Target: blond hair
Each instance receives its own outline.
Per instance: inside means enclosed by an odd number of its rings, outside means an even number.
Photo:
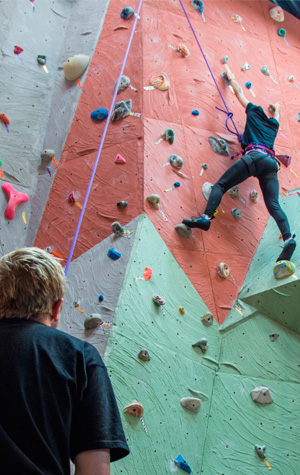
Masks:
[[[51,314],[54,303],[63,297],[65,292],[65,277],[63,269],[61,265],[55,257],[43,250],[35,247],[29,248],[22,248],[5,255],[0,260],[0,318],[38,319],[43,319],[47,314]]]

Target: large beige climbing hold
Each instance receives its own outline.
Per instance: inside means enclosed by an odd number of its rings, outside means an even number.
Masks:
[[[79,54],[72,57],[68,58],[64,64],[63,65],[64,74],[66,79],[70,81],[73,81],[77,79],[83,74],[87,67],[90,59],[88,55]]]
[[[279,6],[275,6],[269,10],[270,16],[272,20],[279,22],[283,22],[284,20],[284,13],[283,9]]]
[[[135,417],[141,418],[143,416],[144,410],[143,405],[135,400],[133,402],[124,408],[123,412],[131,415]]]
[[[227,278],[230,274],[230,270],[229,266],[225,263],[221,262],[218,267],[218,274],[223,278]]]
[[[160,209],[160,199],[159,195],[153,194],[148,196],[147,197],[147,201],[151,203],[154,207],[156,209]]]

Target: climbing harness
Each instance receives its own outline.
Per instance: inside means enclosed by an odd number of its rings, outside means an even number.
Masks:
[[[238,139],[241,143],[242,137],[242,136],[238,131],[233,119],[233,113],[229,111],[228,107],[223,96],[212,71],[207,60],[203,50],[198,39],[194,29],[188,16],[184,6],[182,2],[182,0],[179,0],[180,4],[189,24],[190,27],[198,45],[205,61],[207,66],[214,81],[218,91],[224,104],[226,110],[221,109],[217,107],[216,108],[221,111],[227,114],[226,125],[227,128],[229,132],[237,136]],[[234,127],[235,131],[231,130],[228,125],[228,121],[230,118]]]

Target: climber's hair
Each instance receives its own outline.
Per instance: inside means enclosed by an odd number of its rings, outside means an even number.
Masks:
[[[0,260],[0,318],[13,318],[39,320],[43,320],[45,316],[51,314],[54,303],[64,296],[66,283],[63,269],[58,259],[45,251],[35,247],[29,248],[22,248],[5,255]]]

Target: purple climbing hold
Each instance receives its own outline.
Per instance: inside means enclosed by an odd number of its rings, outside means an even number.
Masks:
[[[199,111],[197,110],[193,110],[192,113],[192,115],[197,116],[199,115]]]
[[[108,257],[112,258],[110,259],[116,260],[120,258],[121,257],[121,253],[120,253],[114,249],[112,248],[110,248],[107,253]]]
[[[182,470],[189,474],[193,473],[189,465],[186,461],[182,456],[183,455],[178,455],[174,460],[175,465],[181,469]]]

